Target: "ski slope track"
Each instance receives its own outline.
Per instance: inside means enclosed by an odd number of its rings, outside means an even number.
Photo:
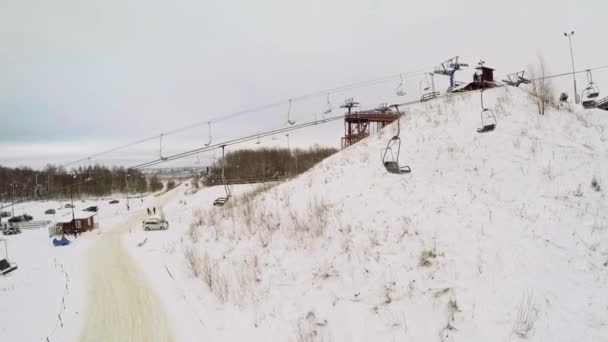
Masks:
[[[169,203],[168,218],[176,223],[169,232],[138,250],[136,259],[154,271],[153,262],[169,265],[174,279],[162,280],[160,269],[154,285],[175,314],[173,323],[178,331],[189,331],[191,340],[306,341],[328,340],[339,341],[608,341],[608,220],[606,194],[608,187],[608,112],[597,110],[549,111],[541,117],[523,90],[512,88],[486,90],[483,102],[496,113],[498,124],[494,132],[478,134],[481,110],[478,92],[459,95],[402,108],[401,129],[402,144],[400,163],[412,167],[410,175],[388,174],[381,163],[381,150],[398,129],[396,124],[328,158],[295,179],[277,185],[246,201],[237,196],[223,208],[211,208],[212,197],[221,193],[220,186],[201,190],[181,204]],[[205,261],[213,287],[193,275],[184,256],[194,248]],[[187,309],[197,313],[198,325],[187,317],[176,317]],[[182,221],[194,208],[194,218]],[[186,292],[188,300],[178,300]]]
[[[132,213],[115,227],[108,232],[92,247],[89,257],[89,288],[88,301],[80,337],[80,342],[108,341],[148,341],[169,342],[173,340],[171,328],[156,294],[148,286],[148,281],[124,249],[121,236],[127,231],[135,227],[140,227],[140,222],[147,216],[143,208]],[[174,195],[171,191],[158,200],[155,207],[159,208]]]

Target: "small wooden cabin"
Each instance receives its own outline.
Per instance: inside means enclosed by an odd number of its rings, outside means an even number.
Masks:
[[[473,76],[473,81],[465,84],[462,84],[452,89],[452,92],[463,92],[482,89],[485,88],[494,88],[496,85],[493,73],[495,69],[483,66],[478,66]]]
[[[97,213],[93,212],[77,211],[79,212],[74,212],[74,218],[72,218],[72,214],[71,212],[65,215],[57,221],[56,225],[55,234],[73,234],[76,232],[80,233],[98,228],[98,224],[96,221],[96,217]]]

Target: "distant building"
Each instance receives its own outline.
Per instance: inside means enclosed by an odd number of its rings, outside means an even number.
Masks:
[[[496,85],[493,73],[495,69],[483,66],[478,66],[473,76],[473,81],[468,83],[458,85],[451,90],[451,92],[463,92],[482,89],[483,88],[494,88]]]
[[[54,226],[50,227],[50,236],[56,235],[67,234],[74,234],[75,231],[79,233],[92,230],[99,227],[96,221],[96,217],[94,217],[98,214],[94,212],[76,211],[74,213],[74,220],[72,217],[72,213],[70,212],[64,215],[58,220]]]

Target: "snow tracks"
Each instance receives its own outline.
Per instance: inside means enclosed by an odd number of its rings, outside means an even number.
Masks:
[[[112,342],[116,341],[149,342],[169,342],[174,340],[167,318],[163,309],[155,293],[151,291],[142,273],[136,266],[134,262],[124,249],[121,237],[122,233],[133,227],[139,227],[139,223],[145,218],[145,213],[142,209],[129,215],[127,219],[105,234],[90,251],[88,267],[89,277],[88,301],[79,340],[83,342]],[[165,202],[171,195],[165,195],[160,201]]]

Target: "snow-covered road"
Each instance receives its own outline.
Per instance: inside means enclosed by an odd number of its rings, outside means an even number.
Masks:
[[[88,288],[88,300],[84,314],[83,324],[80,335],[80,341],[85,342],[102,341],[106,342],[119,341],[144,341],[148,342],[161,341],[174,341],[172,330],[162,307],[155,292],[151,291],[143,274],[125,251],[122,241],[123,233],[134,227],[138,227],[147,214],[141,209],[132,213],[102,237],[90,251],[88,263],[89,267]],[[170,192],[157,200],[156,207],[160,207],[173,196]]]

